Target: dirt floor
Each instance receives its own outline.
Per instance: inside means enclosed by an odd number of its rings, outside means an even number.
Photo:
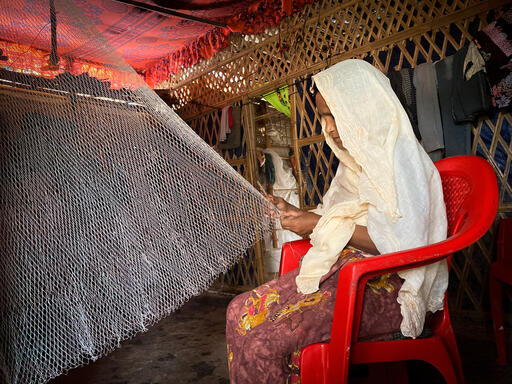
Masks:
[[[147,332],[123,343],[122,347],[105,357],[85,367],[76,369],[52,381],[51,384],[179,384],[183,383],[212,384],[228,384],[224,336],[225,310],[230,298],[212,295],[204,295],[193,299],[171,316],[163,320]],[[512,364],[502,367],[495,365],[495,350],[488,324],[478,324],[466,319],[455,319],[455,327],[462,356],[467,383],[484,384],[494,383],[499,384],[512,384]],[[444,382],[437,372],[428,365],[420,362],[408,362],[409,383],[420,384],[435,384]],[[364,369],[359,369],[358,376],[364,374]]]

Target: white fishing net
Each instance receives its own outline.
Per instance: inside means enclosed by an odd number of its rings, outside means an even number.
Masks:
[[[86,1],[54,0],[54,21],[50,23],[50,0],[11,0],[0,7],[0,43],[18,47],[18,55],[10,53],[8,60],[0,64],[0,95],[0,382],[21,384],[42,383],[72,368],[96,359],[173,311],[191,297],[204,291],[219,274],[226,271],[269,227],[268,204],[256,190],[223,160],[144,84],[94,27],[95,17],[80,13]],[[27,74],[12,72],[34,51],[24,50],[26,46],[46,50],[47,67]],[[92,56],[103,58],[111,83],[100,81],[83,72],[104,76],[100,71],[93,72]],[[132,89],[114,90],[118,78]]]

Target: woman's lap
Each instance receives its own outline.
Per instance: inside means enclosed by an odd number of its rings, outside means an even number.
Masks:
[[[280,375],[285,375],[287,357],[304,346],[329,339],[339,270],[346,263],[362,257],[361,252],[348,249],[342,252],[338,261],[327,275],[322,278],[319,291],[313,294],[305,295],[297,292],[295,280],[299,270],[293,271],[277,279],[271,281],[251,291],[238,296],[229,304],[227,315],[227,327],[228,359],[231,372],[237,376],[237,383],[252,382],[242,379],[245,375],[260,373],[259,382],[264,383],[267,377],[283,379]],[[396,299],[401,282],[397,275],[393,274],[377,278],[369,282],[365,290],[361,322],[360,337],[365,340],[382,340],[398,331],[401,320],[400,309]]]

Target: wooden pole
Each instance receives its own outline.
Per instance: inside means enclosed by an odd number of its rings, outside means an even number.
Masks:
[[[304,182],[300,162],[300,149],[298,137],[297,126],[297,104],[298,92],[296,92],[296,87],[292,81],[289,86],[290,99],[290,108],[291,114],[290,123],[291,143],[291,147],[293,152],[292,157],[294,159],[296,174],[300,206],[299,208],[304,209],[304,199],[303,184]]]
[[[246,140],[246,155],[248,171],[248,180],[255,186],[258,179],[257,176],[256,140],[256,135],[255,112],[254,105],[250,102],[248,97],[244,97],[243,100],[244,129]],[[254,246],[254,258],[255,256],[254,264],[257,284],[260,285],[265,282],[264,275],[263,255],[264,251],[263,240],[257,240]]]
[[[272,231],[272,246],[274,249],[278,248],[278,244],[277,231],[274,224]],[[268,194],[273,195],[274,191],[273,185],[271,185],[269,184],[267,188],[267,193],[270,193]]]

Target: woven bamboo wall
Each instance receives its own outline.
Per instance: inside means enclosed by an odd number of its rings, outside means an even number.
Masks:
[[[351,1],[319,0],[282,22],[278,34],[261,36],[264,41],[232,53],[228,58],[208,67],[203,65],[185,70],[172,78],[169,83],[172,98],[177,101],[175,106],[180,115],[188,119],[200,115],[211,107],[220,107],[245,95],[256,96],[285,84],[303,75],[315,72],[343,59],[375,53],[392,45],[398,46],[401,51],[402,60],[414,63],[424,57],[434,60],[443,55],[453,42],[457,45],[457,36],[451,36],[450,23],[466,20],[461,30],[468,39],[472,16],[485,16],[488,11],[506,3],[508,0],[447,0],[443,1],[429,0],[399,0],[393,1],[365,0]],[[378,60],[377,65],[386,69],[391,61],[391,57]],[[439,46],[434,35],[439,31],[447,41]],[[417,47],[412,49],[408,41],[413,42]]]
[[[508,1],[455,0],[449,1],[424,0],[420,1],[407,0],[387,1],[368,0],[348,1],[320,0],[282,23],[278,35],[265,37],[263,42],[242,50],[211,67],[203,66],[196,71],[190,68],[185,76],[171,79],[171,95],[178,101],[175,106],[181,115],[194,122],[209,109],[222,106],[240,99],[259,95],[286,84],[290,85],[292,112],[292,141],[297,163],[302,164],[300,187],[303,207],[311,207],[318,203],[328,188],[338,162],[327,147],[322,136],[317,114],[311,116],[307,112],[315,109],[308,92],[302,92],[307,86],[305,77],[346,58],[359,58],[367,60],[383,71],[415,66],[424,62],[433,62],[454,53],[466,43],[474,32],[486,25],[495,10]],[[494,227],[484,238],[454,259],[451,285],[452,289],[452,308],[477,314],[486,311],[487,277],[488,267],[493,257]],[[510,114],[501,114],[480,120],[473,130],[474,135],[473,152],[487,158],[494,167],[500,182],[500,216],[512,210],[512,150],[511,143],[512,121]],[[213,135],[205,131],[203,137]]]

